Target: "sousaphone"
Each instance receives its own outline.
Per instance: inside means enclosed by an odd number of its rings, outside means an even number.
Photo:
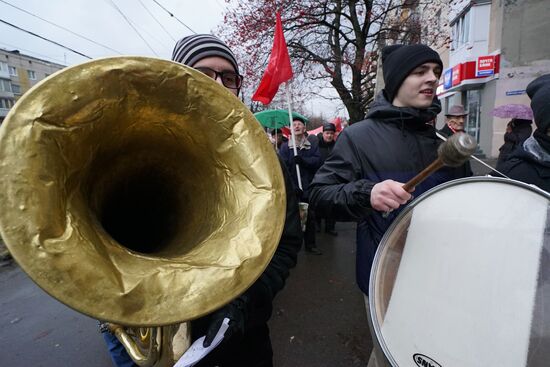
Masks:
[[[139,57],[117,57],[92,61],[65,69],[49,77],[24,94],[9,113],[0,131],[0,223],[2,236],[13,257],[27,274],[45,291],[68,306],[94,318],[123,326],[113,328],[140,365],[171,365],[179,357],[169,347],[179,323],[197,318],[219,308],[246,290],[262,273],[276,249],[285,219],[285,195],[282,171],[273,149],[255,118],[238,99],[211,79],[183,65],[163,60]]]

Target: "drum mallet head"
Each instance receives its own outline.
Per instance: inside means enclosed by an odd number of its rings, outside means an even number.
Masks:
[[[457,167],[465,163],[475,151],[477,144],[473,137],[465,133],[456,133],[449,138],[438,147],[438,158],[422,171],[402,186],[406,191],[411,192],[417,185],[423,181],[434,172],[444,166]]]
[[[455,167],[462,166],[476,150],[477,144],[475,140],[471,135],[462,132],[454,134],[438,147],[438,158],[442,161],[445,166]]]

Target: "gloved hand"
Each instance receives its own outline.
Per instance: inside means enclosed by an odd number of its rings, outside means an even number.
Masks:
[[[247,319],[247,306],[248,298],[244,295],[237,298],[211,315],[210,321],[203,344],[204,348],[210,346],[222,324],[224,318],[228,318],[230,320],[226,331],[224,335],[224,339],[228,339],[235,336],[242,337],[245,331],[245,326]]]
[[[295,164],[297,164],[301,166],[302,164],[303,166],[304,161],[302,157],[300,155],[296,155],[295,157],[294,155],[294,160]]]

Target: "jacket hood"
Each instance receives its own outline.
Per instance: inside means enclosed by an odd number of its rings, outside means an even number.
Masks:
[[[411,107],[397,107],[391,104],[386,97],[382,90],[376,97],[369,107],[369,111],[367,115],[367,119],[375,119],[390,123],[399,124],[402,128],[414,130],[422,130],[428,128],[428,122],[436,118],[441,111],[441,102],[435,97],[431,106],[426,109],[419,109]]]

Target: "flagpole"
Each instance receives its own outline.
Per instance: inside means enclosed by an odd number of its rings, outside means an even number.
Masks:
[[[291,105],[291,96],[290,91],[289,82],[285,82],[285,86],[289,117],[291,136],[293,147],[294,156],[296,157],[298,155],[296,142],[295,135],[293,127],[293,121]],[[298,164],[296,164],[296,168],[298,184],[300,190],[303,190],[302,185],[300,172],[300,168]]]

